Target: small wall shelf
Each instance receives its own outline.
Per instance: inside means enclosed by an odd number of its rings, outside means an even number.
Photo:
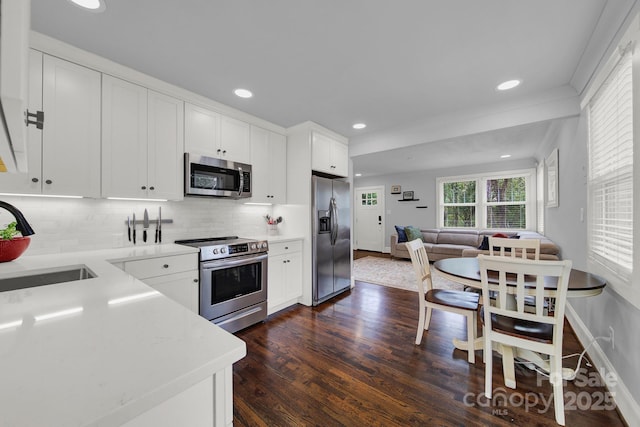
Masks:
[[[423,206],[416,206],[416,208],[421,209],[425,209],[429,207],[425,205]]]
[[[400,199],[397,201],[402,202],[407,202],[418,201],[421,199]]]

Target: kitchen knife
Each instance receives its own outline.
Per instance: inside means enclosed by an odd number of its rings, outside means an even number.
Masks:
[[[130,218],[128,215],[127,219],[128,235],[128,239],[131,243],[131,225]]]
[[[144,210],[143,223],[143,242],[146,242],[147,240],[147,230],[149,227],[149,222],[148,213],[147,209]]]
[[[158,243],[158,239],[159,225],[159,217],[157,217],[156,221],[155,238],[155,243]]]
[[[132,235],[133,243],[135,246],[136,242],[136,224],[135,213],[133,213],[133,228]]]
[[[162,231],[161,230],[162,219],[161,214],[161,207],[159,207],[159,217],[158,234],[158,242],[161,243],[162,236],[161,235]]]

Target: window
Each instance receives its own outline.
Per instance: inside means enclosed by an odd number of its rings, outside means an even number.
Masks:
[[[475,227],[476,221],[475,211],[476,207],[476,181],[443,182],[443,191],[444,201],[443,205],[444,213],[444,227]]]
[[[535,228],[536,191],[535,170],[525,170],[499,173],[491,176],[477,175],[441,178],[437,179],[439,196],[439,226],[444,227],[467,228],[528,229]]]
[[[374,193],[362,193],[361,198],[361,203],[364,207],[365,206],[377,205],[377,193],[373,192]]]
[[[589,174],[588,185],[589,207],[589,260],[626,282],[630,282],[633,266],[633,115],[632,54],[628,51],[614,68],[588,104],[589,142]]]

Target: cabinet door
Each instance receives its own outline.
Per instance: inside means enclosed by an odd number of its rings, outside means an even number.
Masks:
[[[251,126],[251,153],[252,175],[252,194],[251,201],[255,203],[272,203],[270,188],[270,181],[269,176],[272,171],[272,167],[269,163],[269,131],[255,126]]]
[[[287,142],[285,136],[273,132],[269,132],[269,151],[268,155],[270,168],[268,167],[270,192],[272,203],[286,204],[286,189],[287,167]]]
[[[183,157],[184,145],[183,141],[184,129],[184,118],[183,101],[149,90],[148,95],[148,190],[148,196],[152,198],[179,200],[183,199]]]
[[[102,114],[103,118],[102,139],[102,197],[124,197],[143,198],[147,196],[147,89],[143,87],[104,74],[103,79]]]
[[[312,132],[312,169],[318,171],[328,173],[333,173],[332,164],[332,160],[333,140],[322,134],[316,132]]]
[[[284,292],[287,300],[299,298],[302,294],[302,256],[301,252],[293,252],[287,256],[286,271],[285,288]]]
[[[26,172],[10,173],[0,173],[0,192],[4,193],[35,194],[40,194],[42,191],[42,131],[31,124],[27,129],[27,162],[28,168]],[[28,109],[31,111],[42,111],[42,67],[43,55],[40,51],[29,50],[29,78]]]
[[[245,163],[249,163],[251,158],[250,144],[250,126],[248,123],[225,116],[221,116],[220,127],[220,145],[217,157],[237,162]]]
[[[184,137],[184,143],[186,152],[214,157],[218,156],[216,152],[219,147],[220,135],[220,115],[217,113],[204,108],[193,105],[185,102],[185,117],[184,124],[185,128]]]
[[[44,54],[43,73],[43,110],[45,114],[42,149],[42,164],[43,194],[76,195],[100,198],[100,110],[101,76],[99,72]]]
[[[339,176],[348,177],[348,146],[337,141],[334,141],[333,147],[332,158],[332,164],[334,168],[332,173]]]
[[[268,275],[268,295],[267,299],[268,305],[268,312],[269,314],[281,308],[279,306],[286,300],[285,296],[286,282],[285,284],[286,276],[286,265],[287,255],[280,255],[278,256],[269,256]]]
[[[160,292],[167,297],[177,302],[186,307],[195,313],[198,313],[198,281],[199,273],[197,269],[192,271],[156,277],[143,280],[143,282]]]

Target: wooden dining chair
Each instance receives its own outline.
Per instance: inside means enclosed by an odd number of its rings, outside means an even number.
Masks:
[[[540,259],[540,239],[516,239],[495,237],[489,236],[488,240],[489,244],[489,251],[491,256],[498,255],[503,256],[520,257],[525,259],[528,258],[528,254],[533,254],[533,259],[538,260]]]
[[[416,276],[419,298],[420,314],[415,344],[420,345],[425,330],[428,330],[431,318],[432,308],[460,314],[466,317],[467,323],[467,340],[469,344],[468,355],[468,363],[475,363],[475,352],[474,343],[476,338],[477,320],[477,313],[479,297],[478,293],[472,293],[454,290],[434,289],[432,283],[430,266],[427,254],[421,239],[417,239],[406,243]]]
[[[572,262],[568,260],[562,261],[540,261],[516,258],[479,255],[478,260],[480,270],[483,293],[483,305],[482,309],[484,346],[485,351],[490,352],[494,343],[501,344],[506,351],[502,356],[503,369],[513,372],[514,359],[511,349],[515,347],[549,355],[550,361],[550,381],[553,386],[553,391],[556,423],[565,425],[563,393],[562,362],[562,348],[565,305]],[[545,314],[543,300],[545,296],[545,280],[557,280],[557,288],[555,292],[556,306],[553,312]],[[490,399],[492,395],[492,383],[493,359],[489,353],[484,356],[485,364],[485,396]],[[525,311],[525,298],[528,294],[536,299],[534,314]],[[495,306],[490,303],[489,290],[493,291],[496,296]],[[488,279],[490,275],[499,282],[489,287]],[[517,282],[515,288],[507,285],[507,279]],[[535,286],[532,287],[531,277],[535,278]],[[515,388],[515,382],[506,386]],[[525,275],[529,281],[525,287]]]

